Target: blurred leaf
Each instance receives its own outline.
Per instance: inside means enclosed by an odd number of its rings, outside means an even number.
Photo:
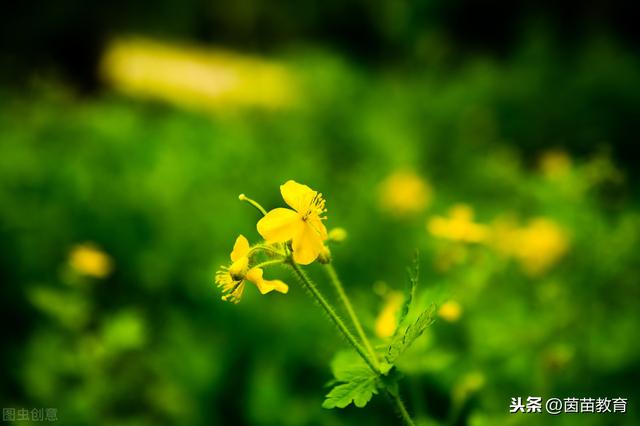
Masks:
[[[107,350],[112,353],[118,353],[126,350],[135,349],[143,346],[146,340],[146,335],[145,326],[143,320],[137,312],[125,310],[116,314],[107,321],[103,328],[102,334],[103,342]]]
[[[29,291],[28,296],[32,304],[43,312],[54,318],[68,328],[81,328],[87,322],[90,309],[90,305],[88,301],[78,294],[46,287],[36,287]]]

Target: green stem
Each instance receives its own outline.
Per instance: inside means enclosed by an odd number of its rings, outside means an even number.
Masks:
[[[377,365],[377,361],[372,360],[363,347],[361,346],[329,303],[319,291],[315,285],[300,267],[300,266],[291,260],[290,265],[303,284],[325,311],[336,326],[348,341],[376,375],[381,375],[382,373]]]
[[[361,340],[369,353],[375,364],[379,369],[379,364],[377,356],[370,342],[365,333],[363,328],[343,287],[332,264],[329,263],[325,265],[325,269],[330,278],[330,279],[336,290],[340,299],[345,307],[348,314]]]
[[[263,244],[258,244],[250,248],[248,255],[250,255],[257,251],[263,250],[264,251],[270,252],[272,254],[281,256],[285,256],[285,253],[282,252],[270,246]]]
[[[315,285],[295,261],[290,260],[289,264],[297,275],[302,283],[323,308],[329,317],[360,356],[377,376],[382,377],[383,375],[376,357],[369,354],[366,351],[349,330],[333,308],[319,291]],[[384,390],[395,409],[402,419],[406,426],[416,426],[397,392],[390,390],[386,385]],[[352,319],[357,326],[364,342],[368,342],[351,304],[346,295],[342,286],[337,277],[335,271],[332,267],[328,270],[332,278],[339,293],[342,293],[341,297]],[[371,348],[370,352],[374,352]]]
[[[247,202],[260,211],[263,215],[264,216],[266,216],[267,212],[266,211],[259,203],[254,200],[249,198],[244,194],[240,194],[238,198],[241,201],[245,201]]]
[[[283,259],[272,259],[274,260],[269,260],[259,263],[252,267],[257,267],[261,268],[267,266],[284,263],[285,260]]]
[[[402,419],[406,426],[415,426],[415,425],[404,404],[397,393],[398,392],[393,392],[386,388],[387,395],[396,409],[396,410]]]

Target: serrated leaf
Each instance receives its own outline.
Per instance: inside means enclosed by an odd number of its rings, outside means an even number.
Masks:
[[[326,398],[322,405],[323,408],[331,409],[332,408],[344,408],[353,402],[356,407],[362,408],[369,402],[373,395],[377,393],[377,378],[372,372],[365,376],[359,376],[355,374],[352,375],[352,380],[335,386],[326,396]]]
[[[427,327],[434,322],[433,314],[435,310],[435,305],[433,305],[421,313],[413,324],[409,325],[405,330],[404,335],[396,335],[388,347],[385,358],[388,363],[393,364],[396,359],[411,346],[416,339],[421,336]]]
[[[378,378],[356,353],[349,351],[345,351],[337,354],[332,361],[331,368],[335,379],[333,383],[337,383],[326,396],[322,406],[327,409],[336,408],[344,408],[353,402],[359,408],[363,408],[377,391]]]
[[[411,266],[407,268],[408,281],[405,287],[405,297],[400,311],[400,315],[397,323],[398,325],[393,335],[396,335],[407,316],[412,304],[419,278],[419,252],[416,248]]]

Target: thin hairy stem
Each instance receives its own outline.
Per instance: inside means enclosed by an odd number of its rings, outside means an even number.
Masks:
[[[238,198],[241,201],[245,201],[247,202],[260,211],[263,215],[264,216],[266,216],[267,212],[266,211],[259,203],[254,200],[249,198],[244,194],[240,194]]]
[[[290,259],[289,264],[305,287],[322,307],[332,321],[369,367],[377,376],[382,377],[383,375],[376,357],[371,355],[372,349],[368,352],[357,340],[333,308],[298,264]],[[400,417],[406,426],[415,426],[415,425],[403,402],[396,391],[390,389],[384,384],[384,392]],[[335,286],[341,296],[340,296],[348,311],[354,323],[359,330],[360,335],[364,342],[368,342],[353,308],[342,287],[332,266],[328,271]]]
[[[284,263],[285,260],[281,258],[282,259],[275,259],[269,260],[259,263],[252,267],[257,268],[255,267],[260,268],[267,266],[273,265],[280,264]]]
[[[281,256],[285,256],[285,253],[282,252],[268,245],[263,244],[259,244],[249,249],[249,255],[253,254],[255,252],[260,251],[260,250],[269,252],[272,254]]]
[[[379,369],[379,362],[376,354],[368,338],[365,333],[360,321],[354,310],[349,298],[344,290],[344,288],[336,273],[335,269],[331,263],[325,264],[325,269],[330,278],[331,281],[336,290],[341,301],[345,307],[348,314],[360,338],[370,355],[375,364]]]
[[[356,339],[351,332],[346,326],[342,320],[337,314],[334,309],[320,292],[315,285],[300,267],[300,266],[291,260],[290,265],[302,283],[324,310],[332,321],[360,356],[366,363],[370,367],[372,371],[378,375],[382,374],[377,365],[377,362],[370,357],[360,343]]]
[[[397,393],[390,390],[386,388],[386,393],[389,399],[392,403],[398,414],[402,419],[406,426],[416,426],[412,419],[407,410],[402,400]]]

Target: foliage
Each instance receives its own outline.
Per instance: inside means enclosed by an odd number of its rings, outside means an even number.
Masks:
[[[326,398],[322,405],[325,408],[344,408],[353,402],[356,407],[362,408],[367,404],[374,394],[378,394],[378,378],[364,362],[355,354],[351,352],[341,352],[336,355],[331,364],[331,369],[336,382],[341,383],[334,386],[326,396]]]
[[[432,305],[430,308],[420,313],[415,322],[406,327],[404,333],[398,334],[393,338],[386,351],[385,358],[388,363],[393,364],[399,356],[409,349],[416,339],[422,335],[428,326],[434,322],[435,305]]]
[[[400,315],[398,319],[398,325],[402,325],[410,310],[417,289],[419,276],[419,251],[416,250],[411,267],[407,268],[408,284],[405,290],[404,300],[400,311]],[[393,334],[395,335],[399,329],[398,326]]]
[[[399,384],[408,406],[420,422],[486,425],[507,423],[548,424],[548,417],[515,418],[505,413],[511,396],[622,396],[638,401],[637,375],[640,344],[634,336],[640,322],[637,254],[640,249],[640,217],[635,169],[614,155],[636,139],[630,128],[640,104],[639,69],[636,55],[604,38],[586,41],[570,52],[535,36],[498,62],[483,56],[462,58],[455,67],[377,72],[329,54],[294,53],[285,63],[301,80],[304,105],[284,111],[224,110],[212,115],[104,92],[82,97],[46,78],[37,79],[28,91],[0,87],[0,325],[3,335],[1,400],[3,407],[57,407],[61,424],[123,425],[188,424],[324,425],[347,424],[389,425],[397,420],[389,408],[373,397],[365,410],[323,410],[318,389],[327,379],[326,359],[344,346],[291,278],[289,294],[259,296],[248,292],[237,307],[221,304],[212,277],[218,266],[228,261],[228,245],[240,232],[255,241],[257,213],[235,201],[242,191],[273,206],[279,202],[275,186],[292,176],[324,192],[332,224],[348,229],[349,239],[331,248],[347,292],[353,297],[368,332],[390,293],[401,290],[402,268],[415,246],[421,250],[420,287],[410,299],[411,306],[392,340],[378,339],[373,343],[385,355],[392,344],[394,365],[388,376],[404,375]],[[380,206],[379,186],[398,170],[411,170],[433,189],[432,202],[401,217]],[[363,375],[339,373],[348,389],[335,403],[365,402],[374,384]],[[70,261],[79,244],[107,254],[112,267],[79,269]],[[611,417],[595,416],[556,416],[557,424],[609,425]],[[617,424],[638,424],[637,409],[612,420]],[[450,229],[437,235],[427,229],[433,218]],[[424,329],[432,302],[438,306],[435,325]],[[311,266],[309,276],[322,274]]]

